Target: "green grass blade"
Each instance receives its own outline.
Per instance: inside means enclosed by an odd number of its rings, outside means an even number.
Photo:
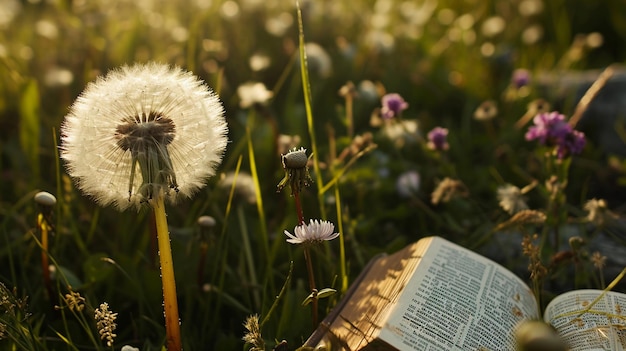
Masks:
[[[312,98],[306,53],[305,46],[305,42],[301,9],[299,2],[296,2],[299,31],[299,43],[300,65],[302,83],[307,121],[308,130],[311,144],[311,148],[313,159],[315,177],[317,185],[320,190],[324,187],[323,180],[321,176],[319,161],[319,157],[315,133],[314,122],[311,104]],[[318,191],[318,197],[322,219],[326,219],[323,197],[323,192]]]
[[[40,174],[39,159],[40,125],[40,99],[39,88],[36,80],[32,79],[25,86],[20,99],[19,108],[20,115],[19,134],[20,145],[25,154],[32,172],[34,181],[39,181]]]

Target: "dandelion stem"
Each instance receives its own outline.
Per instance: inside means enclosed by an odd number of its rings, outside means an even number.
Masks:
[[[163,193],[159,193],[155,198],[153,209],[154,209],[155,218],[157,233],[163,290],[163,298],[166,333],[166,347],[168,351],[177,351],[182,350],[178,309],[176,292],[175,279],[169,234],[166,216]]]
[[[304,255],[307,267],[310,288],[313,299],[312,300],[312,318],[313,328],[315,329],[317,325],[318,315],[317,317],[318,301],[316,294],[316,288],[314,278],[314,272],[313,268],[311,255],[309,246],[307,244],[304,249]]]
[[[294,198],[298,220],[298,225],[304,225],[305,222],[304,219],[302,207],[299,194],[299,191],[294,191],[293,196],[294,194]]]

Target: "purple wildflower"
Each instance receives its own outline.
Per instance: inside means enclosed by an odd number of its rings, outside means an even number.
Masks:
[[[511,79],[511,83],[518,89],[527,85],[530,83],[531,76],[530,72],[526,69],[517,69],[513,71]]]
[[[557,145],[559,140],[564,138],[567,134],[571,133],[572,129],[570,125],[565,120],[565,116],[555,111],[548,113],[541,113],[535,116],[533,120],[534,125],[530,127],[525,136],[526,140],[530,141],[533,140],[539,140],[540,143],[544,145],[551,146]]]
[[[533,118],[534,125],[530,127],[525,136],[527,141],[537,140],[543,145],[556,147],[557,158],[562,159],[573,154],[579,154],[582,150],[586,142],[585,137],[583,133],[575,130],[565,121],[565,116],[556,112],[540,113]]]
[[[586,143],[585,134],[579,131],[572,130],[572,132],[565,136],[565,137],[557,146],[556,153],[557,151],[557,158],[562,159],[573,154],[580,154],[582,151]]]
[[[381,100],[382,105],[381,114],[384,119],[390,119],[394,117],[399,115],[402,111],[408,109],[408,104],[399,94],[395,93],[391,93],[383,96]]]
[[[447,141],[448,129],[439,127],[434,127],[427,135],[428,141],[427,145],[429,149],[441,151],[446,150],[450,147]]]

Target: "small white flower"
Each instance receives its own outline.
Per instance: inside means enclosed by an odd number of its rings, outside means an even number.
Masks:
[[[137,207],[162,191],[168,194],[167,198],[173,202],[182,197],[188,197],[205,185],[207,178],[215,174],[215,169],[221,161],[227,142],[227,126],[223,116],[223,108],[217,95],[192,73],[166,65],[152,63],[143,65],[124,66],[89,84],[70,109],[61,128],[61,156],[66,162],[68,173],[77,180],[78,187],[104,206],[113,204],[122,211],[132,205]]]
[[[272,91],[268,90],[264,84],[260,82],[248,82],[241,85],[237,88],[237,94],[240,100],[239,104],[241,108],[247,108],[251,107],[256,104],[260,104],[262,105],[266,103],[271,99],[273,95]]]
[[[409,198],[415,195],[419,189],[420,185],[420,174],[416,171],[413,170],[402,173],[397,179],[396,182],[396,189],[399,195],[404,198]]]
[[[294,236],[286,230],[284,232],[288,237],[287,242],[294,244],[299,244],[308,243],[308,244],[332,240],[338,237],[340,233],[334,233],[334,225],[330,222],[311,219],[309,224],[303,224],[295,227]]]
[[[523,196],[523,192],[519,188],[511,184],[507,184],[502,186],[498,187],[497,192],[497,197],[499,201],[500,206],[506,211],[511,214],[514,214],[520,211],[528,209],[528,207]]]
[[[121,349],[121,351],[140,351],[140,349],[135,347],[133,347],[129,345],[124,345]]]

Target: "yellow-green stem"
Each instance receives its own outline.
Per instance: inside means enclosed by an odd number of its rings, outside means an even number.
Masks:
[[[48,238],[49,226],[43,214],[38,214],[38,226],[41,233],[41,244],[42,248],[41,257],[41,261],[43,278],[45,287],[48,294],[48,299],[53,297],[50,277],[48,255]]]
[[[163,292],[164,311],[166,332],[166,346],[168,351],[178,351],[182,350],[179,319],[173,262],[168,228],[164,203],[164,199],[163,194],[158,194],[155,199],[153,208],[154,210],[160,261]]]
[[[343,221],[341,207],[341,201],[339,189],[338,185],[335,182],[335,193],[336,205],[337,217],[338,229],[341,234],[339,237],[340,245],[340,261],[341,283],[341,292],[344,293],[348,290],[348,280],[346,266],[345,247],[344,238]]]

